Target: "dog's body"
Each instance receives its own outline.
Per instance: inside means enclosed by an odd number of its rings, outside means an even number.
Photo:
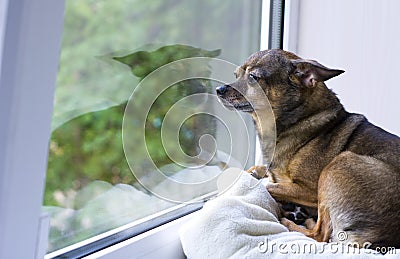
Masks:
[[[299,231],[319,241],[339,240],[374,247],[389,246],[400,248],[400,138],[385,131],[369,123],[363,115],[347,113],[333,92],[326,87],[323,82],[345,71],[327,68],[314,61],[304,60],[291,53],[280,50],[269,50],[255,53],[236,71],[237,81],[232,84],[217,88],[217,93],[226,107],[252,113],[260,139],[268,139],[263,137],[264,122],[258,119],[255,114],[264,112],[258,108],[259,95],[248,90],[257,83],[268,98],[275,116],[277,137],[275,153],[268,172],[271,183],[266,186],[272,196],[279,201],[290,202],[318,209],[318,221],[312,229],[303,229],[287,219],[281,220],[289,229]],[[337,236],[344,233],[346,238]]]

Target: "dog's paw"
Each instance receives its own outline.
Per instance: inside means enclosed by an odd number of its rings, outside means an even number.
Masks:
[[[314,228],[316,224],[316,220],[312,217],[310,218],[309,218],[305,221],[304,225],[305,225],[307,229],[312,229]]]
[[[251,174],[251,175],[257,179],[261,179],[267,176],[267,170],[266,166],[252,166],[251,168],[246,171]]]
[[[281,218],[280,221],[280,223],[286,227],[291,231],[295,231],[296,230],[298,226],[292,221],[286,218]]]

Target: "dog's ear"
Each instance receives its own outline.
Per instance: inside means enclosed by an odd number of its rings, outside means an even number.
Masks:
[[[328,68],[313,60],[297,59],[299,60],[292,60],[292,64],[293,64],[295,68],[292,76],[293,76],[298,80],[304,85],[308,87],[314,86],[318,82],[323,82],[328,80],[333,77],[337,76],[343,73],[343,70],[333,69]]]

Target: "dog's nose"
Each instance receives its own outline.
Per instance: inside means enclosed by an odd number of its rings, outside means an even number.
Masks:
[[[218,87],[217,86],[216,91],[218,95],[224,95],[222,94],[226,93],[227,89],[227,86],[225,85],[223,85]]]

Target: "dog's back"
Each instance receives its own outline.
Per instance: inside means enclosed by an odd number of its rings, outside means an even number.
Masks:
[[[373,157],[393,167],[393,170],[397,171],[398,174],[400,174],[400,138],[397,136],[387,132],[365,120],[361,123],[353,133],[348,143],[347,150],[355,153],[360,155],[364,155]]]
[[[341,233],[345,233],[348,242],[355,242],[359,245],[372,248],[389,247],[400,247],[400,158],[395,154],[400,154],[400,138],[364,120],[353,132],[348,141],[346,151],[337,156],[324,170],[322,181],[326,183],[320,188],[325,188],[323,200],[329,213],[333,230],[332,236],[335,241]]]

